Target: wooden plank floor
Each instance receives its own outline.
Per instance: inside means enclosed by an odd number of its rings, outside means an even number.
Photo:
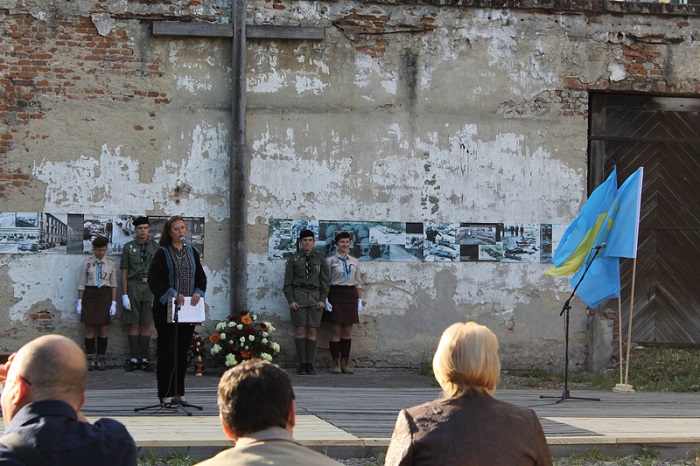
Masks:
[[[497,390],[496,398],[535,410],[540,418],[550,446],[600,446],[681,444],[694,448],[700,447],[700,394],[656,393],[639,393],[625,394],[597,391],[570,392],[571,397],[596,398],[600,401],[560,398],[561,393],[536,390]],[[379,388],[295,386],[298,424],[294,436],[306,445],[314,447],[351,447],[382,448],[387,446],[399,410],[434,399],[440,395],[438,388]],[[203,410],[189,409],[191,416],[181,410],[150,409],[136,410],[154,405],[157,401],[152,388],[88,390],[84,413],[88,418],[113,417],[124,423],[140,447],[169,447],[186,448],[205,447],[221,449],[232,445],[224,435],[219,423],[215,386],[188,388],[187,397],[190,403],[201,406]]]

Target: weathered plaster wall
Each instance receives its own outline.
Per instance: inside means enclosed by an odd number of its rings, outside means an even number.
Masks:
[[[249,185],[248,206],[248,262],[249,308],[277,322],[282,347],[292,347],[287,308],[280,290],[284,263],[266,258],[268,218],[299,218],[416,221],[569,223],[586,197],[588,91],[628,91],[694,95],[700,91],[696,12],[688,10],[686,16],[652,14],[632,5],[633,13],[592,12],[585,4],[577,11],[351,2],[249,1],[248,20],[251,24],[315,25],[327,28],[324,41],[250,41],[247,51]],[[12,1],[0,11],[0,67],[4,97],[0,109],[0,194],[4,211],[95,212],[136,212],[206,216],[205,265],[211,285],[207,297],[211,319],[222,319],[229,313],[228,232],[228,148],[230,140],[231,40],[151,37],[149,27],[151,19],[229,21],[229,2],[111,2],[73,1],[57,9],[51,1]],[[365,262],[366,307],[355,333],[352,353],[362,364],[413,365],[429,360],[441,330],[455,321],[473,319],[491,327],[499,337],[506,367],[562,367],[564,324],[559,312],[570,291],[567,280],[543,276],[547,264],[434,263]],[[42,331],[58,331],[82,339],[74,311],[79,256],[0,256],[0,325],[3,329],[0,347],[11,350]],[[583,366],[586,356],[586,319],[581,302],[575,301],[571,324],[571,368]],[[111,332],[115,353],[125,346],[118,319]]]

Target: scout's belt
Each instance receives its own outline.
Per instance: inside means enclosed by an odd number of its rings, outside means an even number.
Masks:
[[[295,285],[295,287],[307,290],[318,290],[319,288],[318,286],[310,285]]]

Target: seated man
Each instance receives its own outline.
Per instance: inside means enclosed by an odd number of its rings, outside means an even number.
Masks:
[[[292,435],[295,424],[295,398],[290,378],[287,373],[276,365],[260,359],[256,359],[243,362],[223,374],[218,386],[218,402],[222,427],[227,436],[236,442],[235,447],[222,451],[214,457],[198,464],[208,466],[222,465],[245,466],[255,465],[316,466],[338,465],[339,463],[296,442]]]
[[[134,441],[123,425],[115,420],[101,419],[94,424],[89,423],[80,411],[85,401],[85,391],[87,379],[87,361],[83,352],[74,341],[59,335],[44,335],[26,344],[16,353],[10,356],[7,363],[0,365],[0,382],[5,382],[1,398],[3,420],[6,428],[5,434],[0,440],[0,463],[14,465],[34,464],[69,465],[131,466],[137,464],[137,453]],[[28,460],[27,454],[40,457],[39,461]]]

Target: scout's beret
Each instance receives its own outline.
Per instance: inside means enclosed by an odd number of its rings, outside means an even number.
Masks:
[[[138,217],[133,223],[134,227],[139,227],[137,226],[145,224],[150,225],[148,217],[142,216],[140,217]]]
[[[306,229],[307,230],[302,230],[299,235],[299,238],[300,240],[307,237],[314,237],[314,235],[313,231]]]

